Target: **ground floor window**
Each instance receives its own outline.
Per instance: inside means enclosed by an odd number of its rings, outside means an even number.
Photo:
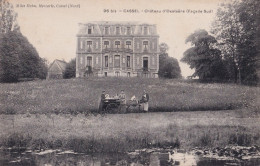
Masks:
[[[143,67],[144,71],[147,71],[148,69],[148,57],[143,57]]]
[[[130,72],[127,72],[127,77],[130,77]]]
[[[108,67],[108,56],[105,56],[105,67]]]
[[[116,77],[120,77],[120,72],[118,71],[116,71],[115,74]]]
[[[105,77],[107,77],[107,72],[104,72]]]
[[[114,58],[114,67],[115,67],[119,68],[120,66],[120,55],[115,55]]]

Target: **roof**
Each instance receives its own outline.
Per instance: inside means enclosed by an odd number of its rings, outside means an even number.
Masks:
[[[55,59],[51,65],[50,64],[49,69],[56,63],[62,71],[66,71],[65,70],[67,64],[68,63],[62,60]]]
[[[144,22],[132,21],[91,21],[93,22],[79,23],[80,24],[86,25],[90,24],[105,25],[144,25],[142,24],[149,25],[154,25],[156,24],[142,23]]]

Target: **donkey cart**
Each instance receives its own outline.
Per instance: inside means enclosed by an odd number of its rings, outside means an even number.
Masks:
[[[121,113],[136,112],[140,112],[140,108],[141,106],[139,101],[135,100],[128,100],[124,103],[122,100],[115,98],[108,98],[104,100],[103,107],[103,112],[106,113]]]

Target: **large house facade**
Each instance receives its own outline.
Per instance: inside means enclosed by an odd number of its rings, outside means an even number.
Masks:
[[[79,31],[77,35],[76,67],[76,77],[84,77],[91,75],[104,77],[108,76],[125,77],[143,77],[156,78],[158,77],[159,63],[159,35],[157,34],[156,25],[132,22],[92,22],[90,23],[79,23]]]

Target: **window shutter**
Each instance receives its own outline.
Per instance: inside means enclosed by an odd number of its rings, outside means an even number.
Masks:
[[[99,62],[99,59],[97,55],[96,60],[96,64],[100,63]]]

